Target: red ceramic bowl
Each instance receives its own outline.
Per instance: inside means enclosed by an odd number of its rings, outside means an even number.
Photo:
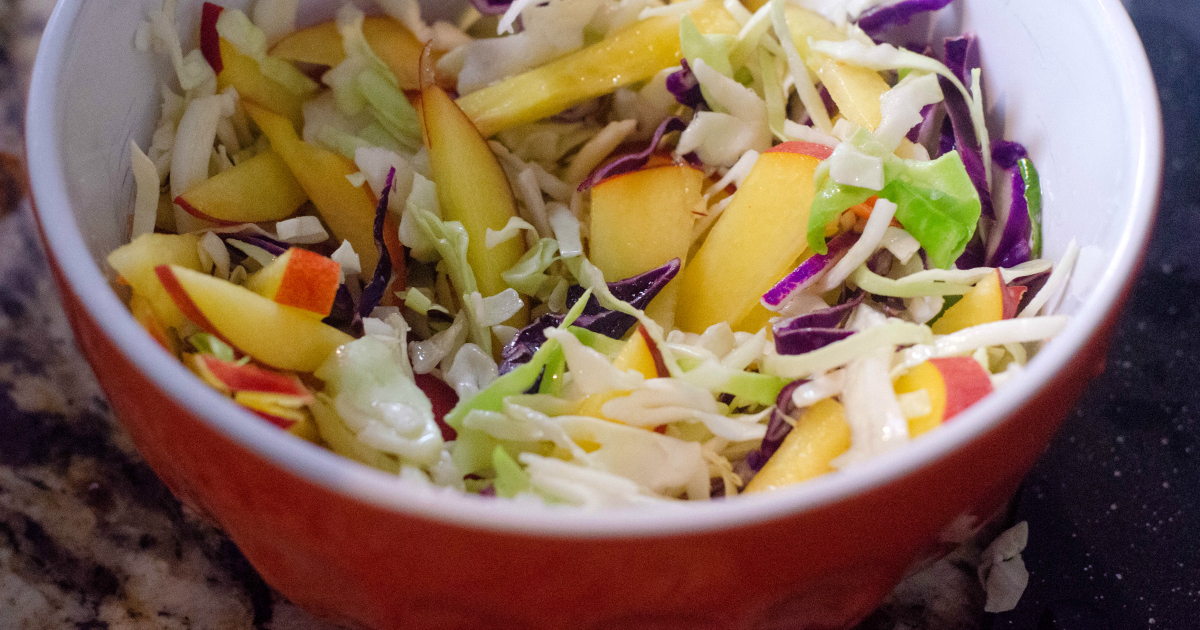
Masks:
[[[1091,377],[1102,371],[1105,346],[1150,232],[1161,173],[1161,123],[1153,80],[1139,40],[1117,0],[960,0],[930,27],[940,36],[972,29],[981,37],[986,85],[997,132],[1027,144],[1043,175],[1047,255],[1058,257],[1073,237],[1084,247],[1079,269],[1057,311],[1075,315],[1069,328],[1044,348],[1021,375],[949,424],[893,452],[851,469],[770,494],[650,510],[595,512],[534,507],[418,487],[334,455],[270,427],[203,385],[144,333],[109,286],[104,256],[123,242],[133,195],[127,146],[131,137],[145,145],[158,115],[157,77],[170,76],[162,62],[133,50],[134,29],[157,1],[60,0],[46,32],[34,72],[27,125],[29,166],[41,233],[77,339],[119,416],[147,461],[180,498],[220,524],[271,585],[313,613],[367,628],[689,628],[844,628],[865,616],[911,567],[948,549],[1005,505]],[[336,2],[301,1],[304,24],[332,17]],[[180,13],[185,32],[195,32],[200,2],[182,1]]]

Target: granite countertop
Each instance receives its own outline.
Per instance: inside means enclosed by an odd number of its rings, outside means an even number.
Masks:
[[[1127,0],[1128,7],[1146,43],[1160,88],[1166,124],[1167,160],[1161,213],[1150,251],[1108,357],[1108,369],[1092,386],[1025,484],[1007,518],[946,559],[903,583],[862,629],[968,630],[998,628],[1081,630],[1194,627],[1193,613],[1200,608],[1200,528],[1199,391],[1194,384],[1200,368],[1200,272],[1195,235],[1200,229],[1200,134],[1193,126],[1200,117],[1200,14],[1190,0]],[[54,0],[0,0],[0,630],[173,628],[331,630],[270,590],[227,537],[180,506],[140,458],[110,411],[88,367],[76,349],[38,243],[28,206],[21,204],[20,135],[24,82],[41,26]],[[980,546],[1007,524],[1028,520],[1031,540],[1024,556],[1032,578],[1017,609],[1002,614],[983,614],[983,593],[974,574]]]

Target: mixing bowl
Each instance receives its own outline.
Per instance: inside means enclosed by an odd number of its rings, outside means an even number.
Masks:
[[[1138,37],[1117,0],[963,0],[938,14],[929,27],[939,36],[971,30],[979,34],[993,132],[1025,143],[1042,173],[1046,254],[1057,259],[1073,237],[1083,248],[1079,266],[1057,310],[1074,316],[1068,329],[1042,349],[1022,374],[947,425],[895,451],[846,471],[765,495],[652,509],[590,512],[462,496],[397,480],[276,430],[202,384],[138,326],[112,288],[103,257],[125,239],[133,191],[128,148],[131,137],[145,147],[160,111],[157,84],[170,67],[133,47],[135,28],[158,0],[60,0],[45,34],[34,72],[27,123],[29,164],[38,225],[77,340],[118,415],[147,462],[182,500],[220,524],[271,586],[314,613],[358,627],[391,628],[843,628],[864,617],[907,571],[962,540],[1005,505],[1091,377],[1102,371],[1107,340],[1146,245],[1161,175],[1161,122],[1153,80]],[[336,1],[301,0],[302,25],[333,17]],[[181,32],[196,33],[200,1],[180,1]],[[450,15],[451,3],[427,2],[430,15]]]

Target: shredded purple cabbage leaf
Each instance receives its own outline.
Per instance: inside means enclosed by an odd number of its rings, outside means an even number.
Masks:
[[[471,0],[472,5],[482,14],[487,15],[503,15],[508,9],[512,3],[512,0]]]
[[[753,476],[759,472],[772,455],[776,452],[792,429],[794,425],[786,419],[795,418],[798,410],[792,399],[793,394],[797,388],[808,382],[808,378],[791,382],[780,391],[771,415],[765,435],[759,448],[749,453],[735,471],[747,484]]]
[[[997,225],[995,229],[1000,230],[997,242],[990,246],[986,266],[1010,268],[1032,259],[1032,224],[1026,197],[1026,182],[1022,176],[1019,161],[1029,156],[1027,150],[1019,143],[1003,140],[997,140],[992,143],[992,157],[994,165],[1001,171],[1003,179],[997,182],[997,186],[1009,186],[1009,194],[999,198],[1008,202],[1007,207],[996,208],[997,219],[1004,222],[1003,226]]]
[[[779,321],[772,328],[777,353],[784,355],[798,355],[813,351],[851,336],[854,332],[841,328],[847,317],[864,299],[864,294],[860,293],[850,301],[812,313]]]
[[[965,168],[980,197],[981,205],[981,216],[994,219],[994,212],[980,145],[975,133],[968,103],[962,93],[946,78],[938,77],[944,97],[944,103],[952,134],[952,146],[946,150],[946,139],[944,134],[941,146],[944,153],[952,149],[959,152]],[[970,86],[972,71],[980,66],[978,39],[972,34],[966,34],[960,37],[945,39],[945,64],[965,86]]]
[[[949,5],[953,0],[902,0],[896,3],[872,8],[861,14],[856,24],[872,38],[877,40],[884,31],[890,27],[906,24],[914,17],[920,14],[939,10]]]
[[[636,276],[607,284],[614,297],[638,309],[644,309],[677,274],[681,268],[681,260],[673,259],[665,265]],[[500,374],[504,374],[521,364],[528,362],[546,339],[544,332],[547,328],[557,327],[564,321],[565,315],[557,313],[546,313],[522,329],[501,351]],[[633,316],[604,308],[593,295],[584,306],[583,312],[572,325],[616,339],[622,338],[637,321]],[[576,304],[586,291],[579,284],[568,288],[566,303],[568,310]]]
[[[703,96],[700,84],[691,69],[686,59],[681,59],[681,69],[667,76],[666,86],[679,104],[699,110],[702,106],[707,108],[707,104]]]
[[[361,328],[363,318],[368,317],[382,299],[390,281],[393,267],[390,255],[384,242],[383,233],[385,218],[388,211],[388,202],[393,187],[396,168],[390,168],[384,188],[377,205],[373,231],[375,245],[379,254],[378,262],[371,280],[364,288],[358,305],[354,312],[352,324],[356,330]]]
[[[817,254],[807,259],[763,295],[762,302],[769,307],[777,307],[784,303],[791,295],[811,285],[819,278],[821,273],[836,263],[839,258],[858,240],[858,234],[853,232],[844,232],[830,240],[827,245],[828,249],[826,254]]]
[[[640,152],[625,155],[593,171],[591,175],[582,182],[578,188],[580,192],[588,190],[601,181],[610,177],[635,171],[646,165],[664,136],[668,133],[685,130],[687,125],[683,120],[677,117],[669,117],[661,123],[647,147]]]
[[[232,234],[225,236],[225,240],[235,240],[261,248],[274,256],[281,256],[291,245],[266,236],[253,234],[246,235],[240,234]]]

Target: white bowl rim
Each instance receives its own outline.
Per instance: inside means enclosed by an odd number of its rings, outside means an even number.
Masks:
[[[741,496],[737,500],[670,504],[665,508],[590,511],[572,508],[531,509],[526,503],[492,500],[441,489],[432,490],[367,467],[274,429],[204,385],[146,334],[106,282],[105,276],[91,257],[70,209],[65,172],[59,153],[61,136],[56,113],[58,81],[70,37],[84,0],[61,0],[54,10],[37,56],[29,94],[26,127],[28,163],[36,213],[47,245],[69,287],[97,326],[146,378],[202,422],[280,468],[335,493],[393,512],[478,530],[542,537],[599,539],[694,534],[758,524],[832,504],[876,489],[949,455],[993,429],[1031,399],[1097,335],[1135,277],[1153,225],[1162,176],[1163,146],[1161,114],[1154,79],[1140,39],[1119,0],[1078,2],[1121,53],[1123,63],[1114,69],[1123,85],[1137,161],[1131,189],[1133,205],[1111,263],[1095,289],[1073,317],[1072,325],[1043,349],[1022,374],[951,423],[901,448],[843,472],[763,495]]]

